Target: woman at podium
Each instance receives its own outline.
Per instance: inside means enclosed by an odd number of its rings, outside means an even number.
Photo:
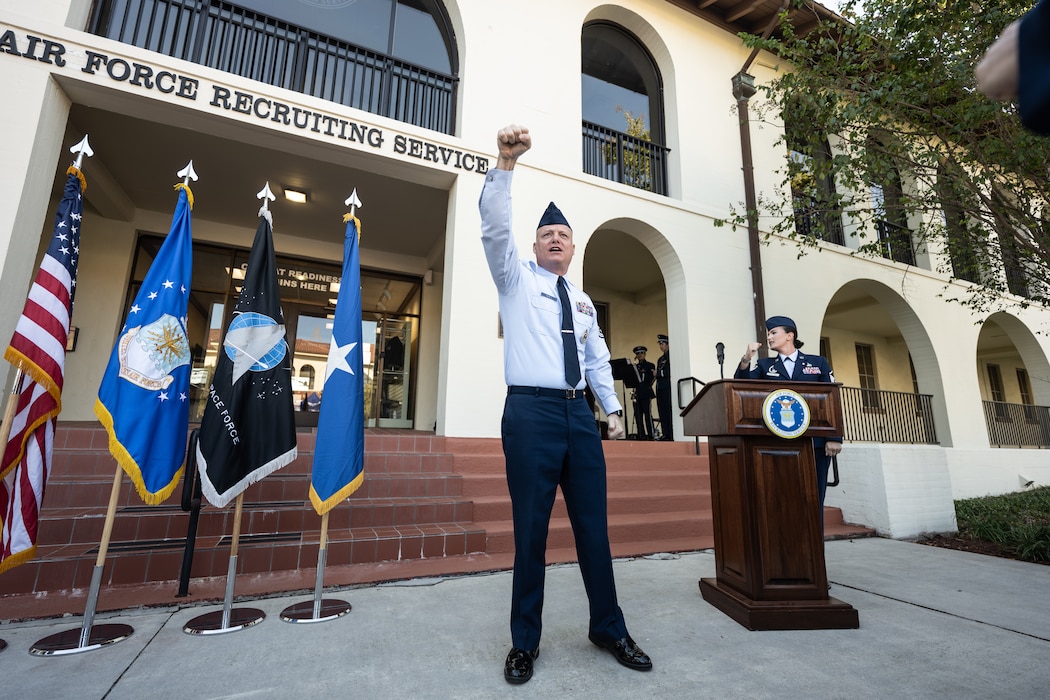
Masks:
[[[750,342],[734,374],[734,379],[761,379],[781,382],[790,381],[835,383],[832,370],[824,356],[803,354],[800,349],[804,343],[797,338],[797,329],[793,320],[785,316],[772,316],[765,321],[767,331],[766,346],[778,354],[774,357],[758,358],[755,367],[751,367],[752,360],[763,342]],[[823,524],[823,511],[830,460],[842,451],[842,437],[834,438],[814,438],[813,442],[819,498]]]

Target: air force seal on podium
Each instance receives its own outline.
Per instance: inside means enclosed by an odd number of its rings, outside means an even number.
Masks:
[[[763,404],[763,422],[770,431],[779,437],[787,439],[794,439],[804,434],[810,425],[811,414],[810,409],[801,395],[788,389],[777,389],[768,395]]]

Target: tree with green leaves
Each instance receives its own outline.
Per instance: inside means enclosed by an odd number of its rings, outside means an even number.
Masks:
[[[634,140],[627,142],[611,137],[602,147],[604,157],[607,164],[616,164],[622,155],[622,182],[630,186],[649,191],[653,190],[653,173],[652,152],[637,144],[637,141],[651,143],[651,132],[645,121],[645,115],[634,116],[630,111],[618,106],[617,111],[623,113],[626,121],[626,135]]]
[[[768,234],[796,240],[803,255],[821,240],[842,244],[847,237],[856,237],[856,253],[916,264],[916,253],[931,252],[931,260],[944,260],[938,271],[969,283],[962,294],[948,293],[949,297],[980,310],[1009,304],[1050,306],[1050,145],[1050,140],[1023,129],[1013,106],[991,101],[976,92],[973,67],[1004,27],[1033,6],[1033,0],[991,0],[979,6],[954,0],[883,0],[847,1],[840,20],[817,18],[803,0],[796,0],[771,38],[743,35],[747,46],[768,50],[783,60],[776,79],[761,87],[765,99],[755,112],[781,130],[786,155],[781,184],[792,197],[762,196],[757,207],[762,227]],[[747,216],[736,211],[732,223],[743,224]]]

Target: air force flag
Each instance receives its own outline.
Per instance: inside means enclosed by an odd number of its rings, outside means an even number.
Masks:
[[[190,292],[192,261],[191,217],[192,193],[187,184],[178,184],[179,195],[170,231],[159,250],[135,298],[111,356],[99,390],[94,412],[107,431],[111,453],[131,479],[144,502],[153,505],[163,502],[176,487],[183,469],[188,431],[190,355],[186,326],[187,306]]]
[[[311,479],[310,498],[317,513],[322,516],[355,491],[363,481],[364,431],[363,413],[364,400],[362,340],[362,309],[360,287],[359,232],[361,223],[351,215],[347,215],[344,245],[344,261],[325,378]]]

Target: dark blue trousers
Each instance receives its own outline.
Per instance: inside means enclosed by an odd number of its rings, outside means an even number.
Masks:
[[[608,533],[606,467],[599,434],[586,401],[513,394],[507,396],[502,425],[502,434],[508,485],[512,502],[515,550],[511,616],[512,646],[527,650],[537,649],[541,638],[548,528],[557,488],[561,487],[574,534],[579,564],[589,603],[589,632],[602,639],[617,640],[628,634],[617,600]]]
[[[818,492],[820,505],[823,508],[827,487],[828,477],[828,471],[830,467],[830,459],[825,453],[826,440],[818,438],[813,440],[813,446],[816,465]]]

